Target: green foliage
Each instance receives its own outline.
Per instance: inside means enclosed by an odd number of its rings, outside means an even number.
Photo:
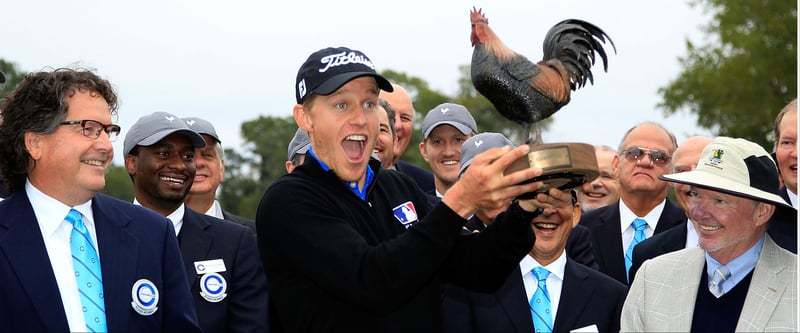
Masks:
[[[134,194],[133,182],[132,181],[124,166],[117,166],[112,164],[107,173],[105,178],[106,184],[105,188],[100,192],[127,202],[133,202]]]
[[[285,167],[287,148],[289,142],[298,128],[292,116],[283,117],[261,116],[259,118],[246,122],[241,125],[241,134],[244,140],[249,143],[247,150],[254,155],[253,161],[259,181],[266,184],[270,184],[276,178],[286,173]]]
[[[6,82],[0,85],[0,102],[3,99],[16,88],[16,86],[24,77],[25,73],[22,72],[15,63],[7,61],[1,58],[0,59],[0,70],[5,74],[6,78]]]
[[[246,218],[254,219],[255,217],[258,204],[266,186],[249,174],[247,170],[253,161],[241,155],[231,148],[224,149],[225,164],[226,166],[224,179],[219,189],[218,198],[222,207],[227,211]]]
[[[768,134],[772,128],[775,116],[789,101],[796,97],[797,85],[797,3],[792,1],[758,1],[696,0],[692,5],[702,5],[715,17],[705,29],[709,42],[699,46],[687,40],[687,56],[679,58],[684,71],[666,86],[659,89],[663,102],[658,105],[668,115],[686,109],[698,115],[698,125],[717,131],[719,135],[747,138],[771,150]]]

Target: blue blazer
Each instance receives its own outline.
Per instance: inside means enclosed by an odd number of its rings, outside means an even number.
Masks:
[[[268,332],[268,301],[267,284],[254,233],[246,227],[231,221],[223,220],[194,211],[186,207],[182,226],[178,237],[186,274],[201,328],[206,332]],[[226,296],[216,302],[208,300],[201,295],[201,281],[203,274],[198,274],[195,266],[195,262],[221,259],[225,266],[225,271],[217,273],[225,280],[227,285]]]
[[[405,174],[413,179],[417,184],[422,191],[426,193],[435,193],[435,185],[434,178],[433,174],[429,171],[425,169],[414,164],[413,164],[400,160],[399,159],[395,166],[395,170],[401,173]]]
[[[92,205],[103,278],[107,325],[111,332],[200,332],[185,273],[180,267],[183,265],[173,227],[169,220],[149,210],[98,193],[93,200]],[[18,191],[0,203],[0,310],[0,330],[12,332],[68,332],[69,328],[56,281],[39,227],[26,192]],[[138,279],[147,279],[156,285],[159,295],[157,310],[153,314],[145,316],[136,312],[132,306],[132,288]]]
[[[590,232],[592,250],[599,267],[600,271],[610,276],[623,284],[627,284],[627,272],[625,268],[624,254],[622,250],[622,239],[620,228],[619,199],[616,203],[594,210],[582,215],[579,224],[588,227]],[[658,234],[686,222],[686,216],[684,210],[667,199],[653,235]]]
[[[486,294],[466,291],[461,288],[450,285],[446,286],[443,302],[443,332],[463,333],[476,332],[534,332],[530,308],[519,267],[509,275],[504,285],[493,294]],[[617,332],[620,328],[620,315],[627,291],[626,286],[599,272],[577,263],[568,258],[566,263],[560,301],[553,328],[553,332],[566,332],[595,324],[599,332]]]

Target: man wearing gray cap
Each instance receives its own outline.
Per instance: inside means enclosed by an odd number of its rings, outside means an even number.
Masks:
[[[197,171],[190,189],[185,199],[186,205],[195,211],[243,225],[249,228],[255,234],[256,230],[254,221],[224,211],[216,197],[217,190],[222,183],[224,178],[225,168],[224,155],[220,140],[213,126],[209,121],[195,117],[182,118],[190,128],[200,134],[206,142],[206,146],[195,150],[195,162]]]
[[[205,332],[261,332],[267,330],[267,290],[266,279],[259,258],[256,240],[251,231],[242,225],[203,214],[186,208],[184,201],[196,175],[195,149],[207,146],[202,137],[177,116],[163,112],[156,112],[139,119],[127,133],[124,144],[125,166],[134,184],[135,196],[134,203],[151,209],[171,220],[175,227],[186,273],[201,327]]]
[[[306,131],[298,128],[288,146],[288,153],[285,165],[287,173],[291,173],[295,168],[303,163],[305,159],[305,155],[311,146],[310,140]]]
[[[689,201],[690,217],[699,238],[700,248],[689,248],[665,254],[644,262],[630,288],[621,316],[621,330],[635,332],[691,331],[696,332],[754,332],[758,331],[797,332],[797,256],[778,246],[765,231],[773,214],[797,212],[779,196],[778,173],[776,165],[768,153],[759,145],[743,139],[718,137],[704,148],[696,168],[692,171],[660,176],[662,180],[690,185]]]
[[[477,133],[477,126],[473,117],[464,106],[452,103],[443,103],[430,110],[424,119],[422,126],[423,140],[419,145],[421,155],[429,164],[434,176],[435,191],[426,193],[441,198],[456,181],[459,175],[460,165],[461,147],[466,140]]]

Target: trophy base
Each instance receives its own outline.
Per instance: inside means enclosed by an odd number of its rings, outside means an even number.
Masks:
[[[540,181],[544,183],[544,187],[536,191],[523,194],[516,199],[532,199],[539,193],[546,193],[552,188],[557,188],[561,190],[565,190],[581,186],[583,183],[593,181],[599,174],[595,152],[595,148],[591,145],[583,143],[553,143],[549,144],[530,145],[530,151],[527,156],[519,159],[505,170],[505,175],[526,168],[537,167],[543,169],[543,174],[523,182],[520,184],[525,184]]]

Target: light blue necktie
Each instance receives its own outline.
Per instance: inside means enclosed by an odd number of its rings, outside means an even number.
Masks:
[[[532,270],[533,275],[538,281],[536,290],[529,303],[535,332],[552,332],[552,318],[550,297],[545,282],[550,273],[550,272],[542,267],[537,267]]]
[[[101,268],[99,258],[96,250],[93,244],[90,234],[83,223],[81,213],[71,208],[65,220],[73,225],[73,227],[70,237],[70,244],[76,280],[79,290],[80,298],[87,328],[91,332],[104,332],[108,331],[106,321]]]
[[[635,229],[634,236],[629,246],[626,251],[625,255],[625,259],[626,277],[629,272],[632,265],[632,253],[635,246],[646,238],[644,231],[647,225],[646,221],[640,218],[636,218],[632,223],[633,228]],[[628,276],[628,281],[630,281],[630,276]]]
[[[709,290],[716,298],[720,298],[724,293],[722,285],[731,275],[730,271],[725,264],[716,269],[711,279],[708,284]]]

